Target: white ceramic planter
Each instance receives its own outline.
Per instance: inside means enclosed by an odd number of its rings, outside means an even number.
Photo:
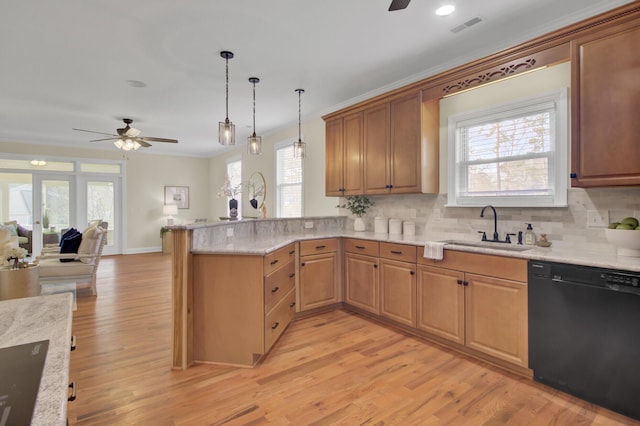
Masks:
[[[354,230],[358,232],[361,232],[366,230],[366,225],[364,221],[361,217],[356,217],[354,221]]]

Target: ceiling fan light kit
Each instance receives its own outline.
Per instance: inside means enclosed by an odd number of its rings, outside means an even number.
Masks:
[[[255,86],[260,80],[256,77],[249,77],[249,82],[253,84],[253,132],[252,136],[249,136],[247,140],[248,153],[251,155],[257,155],[261,154],[262,144],[261,136],[257,136],[255,130]]]
[[[294,90],[298,93],[299,100],[298,105],[298,110],[299,114],[298,121],[299,139],[293,144],[294,154],[294,158],[299,159],[304,159],[306,154],[306,143],[302,141],[301,136],[301,94],[305,92],[304,89],[298,89]]]
[[[228,98],[229,100],[228,92],[229,82],[228,61],[234,57],[233,53],[229,51],[220,51],[220,56],[225,59],[226,79],[226,93],[225,97],[226,101],[226,117],[224,122],[219,122],[219,142],[221,145],[228,146],[235,145],[235,125],[229,120],[228,105]]]

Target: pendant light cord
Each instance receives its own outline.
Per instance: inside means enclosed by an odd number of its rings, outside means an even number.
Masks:
[[[255,126],[255,105],[256,107],[255,98],[255,87],[256,83],[254,80],[253,85],[253,137],[256,137]]]
[[[226,64],[226,109],[226,122],[229,122],[228,113],[228,88],[229,84],[228,73],[228,57],[225,58]]]
[[[299,90],[298,89],[299,99],[299,142],[301,142],[301,92],[303,91]]]

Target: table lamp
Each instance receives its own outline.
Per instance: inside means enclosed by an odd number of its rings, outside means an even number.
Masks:
[[[178,209],[176,204],[165,204],[163,207],[163,215],[168,217],[167,218],[167,225],[169,226],[173,225],[174,220],[174,216],[178,214]]]

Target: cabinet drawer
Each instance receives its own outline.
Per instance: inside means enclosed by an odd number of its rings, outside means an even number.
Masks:
[[[415,263],[416,259],[417,247],[411,245],[391,243],[386,243],[382,242],[380,245],[380,257],[393,260],[397,260],[406,262]]]
[[[418,264],[427,265],[456,270],[517,281],[523,282],[527,282],[527,260],[523,259],[501,256],[474,253],[450,250],[444,249],[443,260],[436,260],[423,258],[424,248],[419,246],[418,253]]]
[[[291,244],[286,246],[264,256],[264,272],[265,276],[271,273],[295,259],[295,244]]]
[[[265,353],[268,351],[287,326],[295,314],[295,290],[292,290],[281,300],[271,313],[268,314],[265,319]]]
[[[264,284],[264,290],[265,312],[267,314],[276,306],[279,301],[287,295],[289,291],[295,287],[295,262],[289,262],[288,264],[265,277]]]
[[[300,256],[305,256],[309,255],[326,253],[333,252],[337,251],[338,245],[337,239],[333,238],[328,239],[323,239],[300,241]]]
[[[369,256],[378,257],[379,255],[379,243],[376,241],[365,240],[355,239],[350,239],[348,238],[344,240],[344,248],[345,252],[355,253]]]

